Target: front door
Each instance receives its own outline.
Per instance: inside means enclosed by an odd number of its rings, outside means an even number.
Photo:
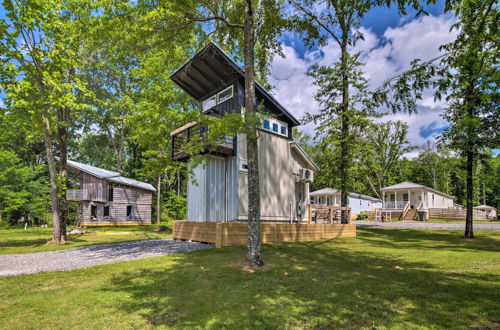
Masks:
[[[296,182],[295,185],[295,190],[296,210],[296,219],[300,221],[304,218],[305,210],[305,184],[302,182]]]

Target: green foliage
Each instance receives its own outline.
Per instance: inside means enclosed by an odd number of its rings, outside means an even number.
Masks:
[[[46,175],[43,166],[27,166],[23,165],[15,153],[0,148],[0,216],[1,222],[6,222],[13,224],[21,220],[33,222],[42,223],[44,218],[45,213],[49,207],[48,185]]]

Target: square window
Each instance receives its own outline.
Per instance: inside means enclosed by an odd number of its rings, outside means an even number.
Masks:
[[[226,89],[222,91],[218,94],[218,103],[221,103],[233,97],[233,86],[231,86]]]
[[[205,111],[206,111],[212,108],[217,104],[216,100],[216,96],[215,95],[211,97],[202,102],[202,110]]]
[[[278,124],[277,123],[273,123],[272,128],[273,132],[278,132]]]
[[[287,127],[285,126],[281,126],[281,134],[283,135],[287,135]]]
[[[264,121],[264,129],[265,129],[269,130],[270,128],[270,121],[266,119]]]

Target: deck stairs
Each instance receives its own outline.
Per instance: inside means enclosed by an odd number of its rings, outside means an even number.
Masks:
[[[409,209],[406,213],[404,219],[405,220],[416,220],[417,218],[417,209]]]

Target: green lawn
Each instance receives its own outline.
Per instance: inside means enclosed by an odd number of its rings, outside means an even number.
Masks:
[[[498,329],[500,324],[500,232],[477,232],[478,238],[471,240],[460,239],[461,232],[376,229],[358,229],[358,237],[306,243],[282,243],[264,246],[264,257],[271,269],[265,271],[249,272],[241,268],[245,252],[244,247],[207,250],[156,258],[98,266],[86,269],[63,272],[0,278],[0,320],[3,327],[24,329],[33,328],[159,328],[307,328],[422,329],[426,328],[453,329],[467,328]]]
[[[105,227],[99,227],[83,228],[83,230],[91,230],[91,233],[68,235],[68,243],[63,245],[51,245],[46,243],[51,239],[52,232],[52,228],[29,227],[26,231],[23,229],[0,229],[0,254],[25,253],[59,250],[90,245],[120,242],[149,239],[156,239],[170,236],[170,231],[166,232],[152,232],[151,229],[157,227],[155,224],[150,226]]]

